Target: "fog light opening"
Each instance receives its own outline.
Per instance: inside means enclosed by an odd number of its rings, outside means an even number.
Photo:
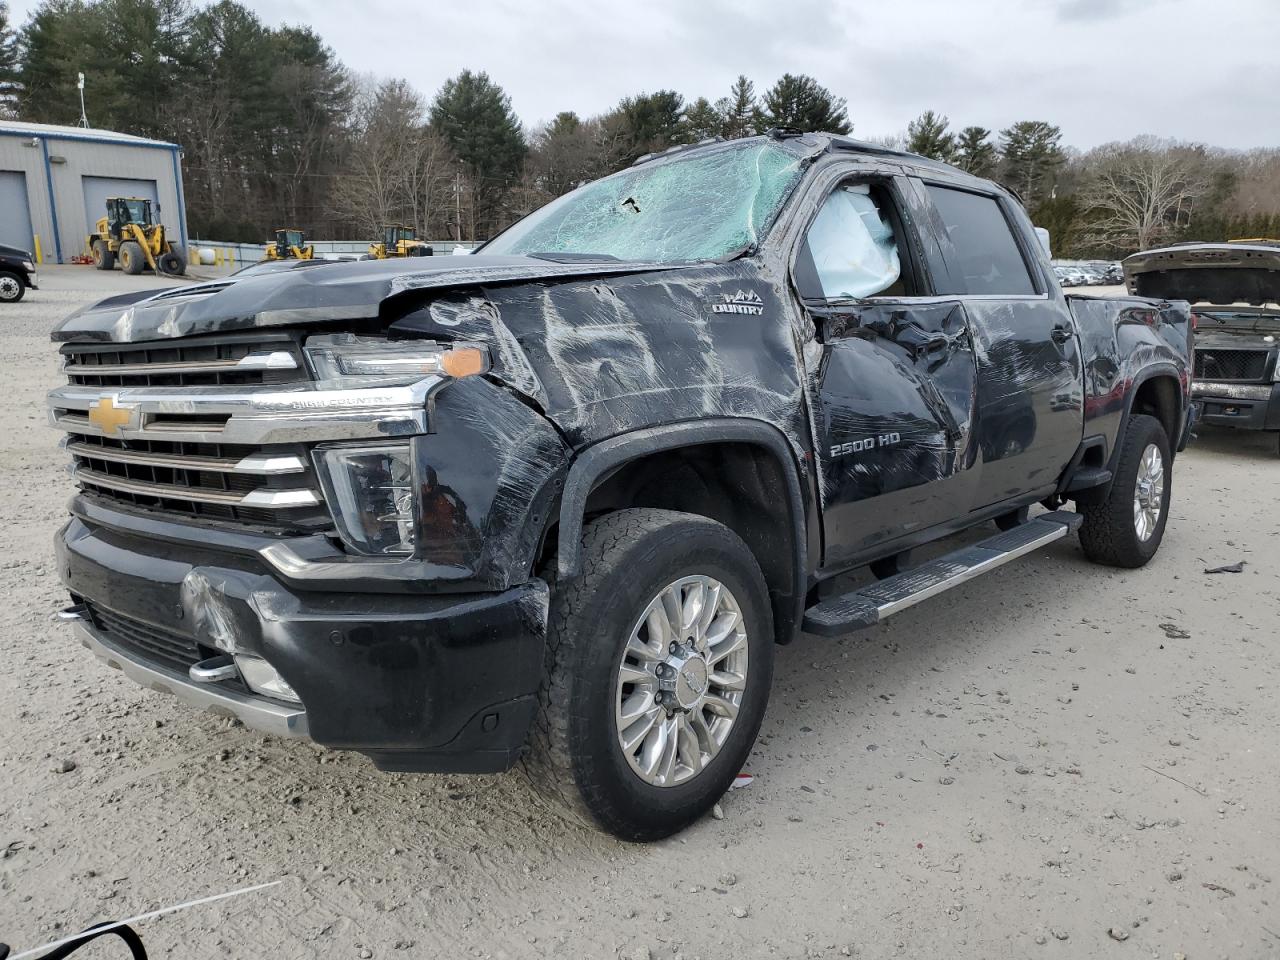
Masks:
[[[301,705],[301,699],[293,689],[267,661],[258,657],[241,654],[234,657],[236,664],[247,686],[256,693]]]

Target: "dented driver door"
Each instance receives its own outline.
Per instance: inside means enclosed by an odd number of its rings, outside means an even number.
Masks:
[[[824,566],[855,562],[879,547],[968,513],[975,498],[980,461],[974,435],[977,406],[977,366],[970,320],[961,297],[934,295],[929,264],[936,252],[914,227],[913,195],[902,177],[850,178],[833,183],[809,224],[793,261],[793,279],[804,303],[820,353],[814,384],[815,447],[823,499]]]
[[[973,434],[977,399],[977,368],[967,314],[960,300],[873,301],[842,308],[811,307],[824,348],[817,384],[820,467],[824,494],[825,564],[840,564],[883,544],[965,514],[973,505],[979,470]]]

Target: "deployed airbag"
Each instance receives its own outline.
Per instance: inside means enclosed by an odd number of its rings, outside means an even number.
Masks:
[[[892,228],[884,220],[866,184],[838,188],[825,202],[809,231],[808,241],[815,268],[825,297],[869,297],[883,292],[897,281],[902,270]]]

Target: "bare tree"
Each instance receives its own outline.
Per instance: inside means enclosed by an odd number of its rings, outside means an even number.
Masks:
[[[453,219],[456,162],[445,140],[425,124],[426,103],[405,81],[391,80],[371,88],[367,83],[357,96],[355,115],[361,119],[347,153],[342,174],[335,182],[330,204],[337,215],[351,221],[369,236],[378,236],[385,225],[400,224],[413,227],[421,237],[446,227]]]
[[[1162,238],[1188,222],[1195,204],[1209,187],[1202,150],[1148,138],[1138,138],[1126,143],[1109,144],[1092,151],[1085,159],[1089,172],[1081,194],[1082,205],[1090,212],[1089,239],[1103,246],[1120,250],[1147,249],[1157,244]]]

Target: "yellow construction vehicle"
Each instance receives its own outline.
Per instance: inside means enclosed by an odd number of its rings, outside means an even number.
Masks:
[[[429,256],[433,255],[433,248],[424,241],[418,239],[413,229],[402,225],[390,225],[383,227],[383,240],[369,244],[368,259],[382,259],[404,257]]]
[[[274,243],[268,243],[263,260],[268,261],[294,259],[309,260],[314,258],[314,245],[305,244],[305,239],[303,231],[294,229],[276,229]]]
[[[95,267],[101,270],[112,270],[118,258],[124,272],[135,276],[148,268],[159,274],[182,275],[186,268],[186,261],[181,249],[169,243],[164,226],[153,222],[150,199],[139,198],[108,198],[106,202],[107,216],[97,220],[96,232],[88,236],[87,242]]]

